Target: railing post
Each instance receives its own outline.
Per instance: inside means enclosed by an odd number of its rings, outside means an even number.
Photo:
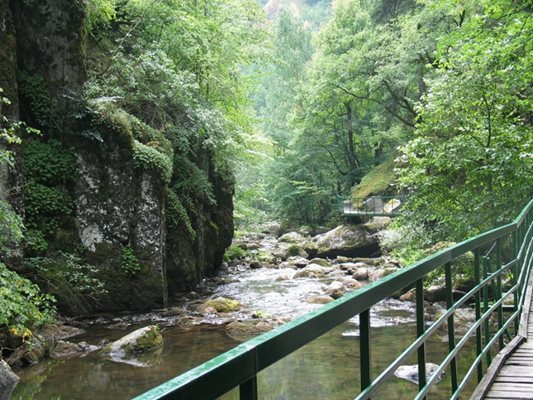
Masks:
[[[518,251],[519,251],[517,237],[517,230],[512,232],[511,241],[512,239],[512,259],[516,261],[512,268],[512,282],[513,286],[518,285],[518,275],[520,270],[519,267],[519,260],[517,259]],[[518,289],[513,292],[513,301],[514,307],[513,309],[515,313],[518,309],[519,305],[518,304],[519,300],[518,293]],[[515,330],[515,336],[518,335],[520,317],[518,314],[515,320],[514,324]]]
[[[452,267],[451,263],[446,263],[445,266],[446,298],[447,309],[451,308],[454,302],[453,297],[452,271]],[[450,351],[454,350],[455,346],[455,336],[454,321],[454,317],[453,312],[448,319],[447,323],[448,325],[448,342]],[[452,394],[456,393],[458,386],[458,379],[456,358],[455,357],[451,360],[450,367],[452,390]]]
[[[425,331],[425,324],[424,301],[424,292],[423,279],[416,280],[416,315],[417,333],[417,337],[423,336]],[[425,342],[417,349],[418,357],[418,368],[419,386],[419,390],[422,390],[426,384],[426,365]],[[425,400],[425,396],[423,399]]]
[[[474,251],[474,277],[476,286],[479,286],[481,279],[481,271],[480,252],[478,247]],[[476,321],[479,321],[481,317],[481,295],[479,287],[475,294],[475,313]],[[482,333],[481,324],[476,329],[476,353],[478,357],[482,352]],[[478,383],[482,380],[483,374],[483,364],[481,359],[477,367],[477,375]]]
[[[502,266],[501,243],[501,238],[498,238],[496,242],[496,267],[497,265],[496,271],[500,270]],[[496,280],[496,287],[495,300],[498,300],[502,298],[502,274],[499,273]],[[498,331],[503,327],[503,305],[499,305],[497,310],[498,314],[497,313],[498,323]],[[500,334],[499,338],[499,342],[500,352],[505,347],[504,338],[503,334]]]
[[[489,296],[488,289],[489,285],[485,285],[483,289],[483,300],[484,312],[487,312],[489,308]],[[485,319],[484,324],[484,329],[485,344],[488,344],[490,340],[490,323],[489,325],[490,316]],[[490,259],[487,257],[483,257],[483,276],[485,280],[490,272]],[[491,351],[489,348],[486,354],[487,364],[487,368],[491,365]]]
[[[240,396],[240,400],[258,400],[257,381],[257,377],[256,375],[244,382],[240,385],[239,390]]]
[[[361,387],[361,391],[364,391],[371,383],[371,365],[370,342],[370,309],[364,311],[359,314],[360,334],[360,369]]]

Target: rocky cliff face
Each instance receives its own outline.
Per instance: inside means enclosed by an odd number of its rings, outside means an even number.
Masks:
[[[36,167],[24,166],[28,188],[32,185],[47,193],[55,193],[64,203],[62,214],[52,220],[38,206],[39,217],[48,218],[46,224],[32,221],[32,227],[49,242],[46,250],[39,249],[51,258],[54,251],[75,252],[97,269],[99,279],[105,283],[108,292],[85,306],[87,311],[122,309],[145,309],[166,304],[168,294],[191,287],[206,275],[211,274],[222,261],[224,250],[230,243],[233,232],[232,213],[233,185],[218,174],[213,167],[212,156],[207,149],[193,161],[206,173],[212,186],[217,205],[197,204],[190,222],[195,232],[193,236],[181,225],[170,227],[167,222],[168,180],[152,168],[139,166],[135,159],[137,147],[150,147],[139,139],[126,135],[109,120],[104,123],[93,115],[80,115],[75,110],[80,107],[75,99],[86,78],[84,55],[86,46],[83,26],[85,2],[76,0],[36,0],[14,1],[0,0],[0,55],[4,61],[0,70],[0,85],[13,100],[20,99],[21,118],[41,129],[44,135],[36,140],[47,143],[51,138],[66,158],[74,160],[73,176],[67,178],[59,176],[53,184],[51,176],[40,177]],[[37,98],[16,85],[15,73],[28,89],[47,94]],[[27,191],[26,204],[33,199]]]

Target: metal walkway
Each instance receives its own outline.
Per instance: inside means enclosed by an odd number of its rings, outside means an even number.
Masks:
[[[400,215],[402,203],[404,202],[404,196],[373,196],[365,198],[352,198],[348,200],[341,201],[340,208],[345,217],[364,217],[385,216],[392,217]]]
[[[533,279],[531,279],[526,293],[526,297],[518,334],[497,356],[472,396],[471,400],[489,399],[493,400],[522,399],[533,400],[533,309],[532,305]]]

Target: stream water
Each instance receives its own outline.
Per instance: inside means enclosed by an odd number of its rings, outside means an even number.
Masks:
[[[143,359],[144,367],[111,361],[102,357],[97,352],[65,360],[45,360],[34,366],[17,372],[21,378],[14,394],[14,400],[50,399],[113,400],[129,399],[237,345],[236,341],[227,336],[223,325],[216,325],[216,318],[212,323],[189,327],[179,327],[175,319],[158,313],[122,317],[103,323],[89,325],[84,334],[68,340],[74,342],[84,341],[95,345],[103,339],[114,340],[142,326],[158,322],[163,329],[164,345],[162,350]],[[359,388],[359,351],[357,317],[341,325],[260,373],[258,379],[260,398],[280,400],[325,399],[329,400],[353,399]],[[320,306],[305,301],[310,295],[321,293],[328,280],[306,279],[291,279],[276,283],[275,278],[285,271],[264,268],[237,273],[228,283],[216,287],[214,295],[232,297],[242,302],[250,311],[255,310],[275,316],[294,317]],[[372,329],[371,333],[372,367],[376,372],[382,370],[408,346],[415,337],[414,304],[390,299],[380,303],[372,309]],[[375,398],[386,399],[413,399],[417,386],[393,376]],[[428,362],[440,363],[447,353],[448,345],[441,336],[432,339],[427,346]],[[430,399],[449,399],[450,383],[448,374],[431,392]],[[459,362],[459,369],[462,375],[474,357],[473,342],[467,344],[467,348]],[[230,400],[237,399],[236,391],[232,391],[221,398]],[[414,357],[408,364],[416,364]],[[466,392],[473,390],[471,385]]]

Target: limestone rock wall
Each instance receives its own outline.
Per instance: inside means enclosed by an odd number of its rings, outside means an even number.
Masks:
[[[73,101],[86,79],[84,19],[84,0],[0,0],[0,56],[9,62],[0,68],[0,85],[9,86],[10,97],[20,100],[21,117],[31,125],[39,119],[29,108],[29,101],[17,88],[15,75],[17,70],[43,79],[51,98],[49,106],[53,112],[54,126],[41,124],[44,138],[51,137],[60,141],[63,148],[74,156],[76,175],[73,182],[62,188],[72,200],[72,213],[65,216],[53,250],[62,250],[62,246],[82,252],[84,258],[98,269],[100,279],[105,282],[108,293],[91,302],[89,311],[127,309],[146,309],[165,305],[169,294],[192,287],[207,275],[212,274],[221,263],[225,248],[230,244],[233,232],[232,213],[233,183],[223,179],[213,168],[212,154],[200,154],[195,162],[207,172],[217,201],[217,206],[198,204],[191,222],[196,234],[195,238],[180,228],[169,231],[166,222],[166,197],[167,183],[154,171],[138,168],[133,161],[132,137],[128,141],[103,125],[91,125],[91,116],[76,120],[68,114],[75,106]],[[125,255],[133,254],[140,270],[132,273],[125,266]],[[81,133],[88,129],[97,130],[101,140],[92,140]]]

